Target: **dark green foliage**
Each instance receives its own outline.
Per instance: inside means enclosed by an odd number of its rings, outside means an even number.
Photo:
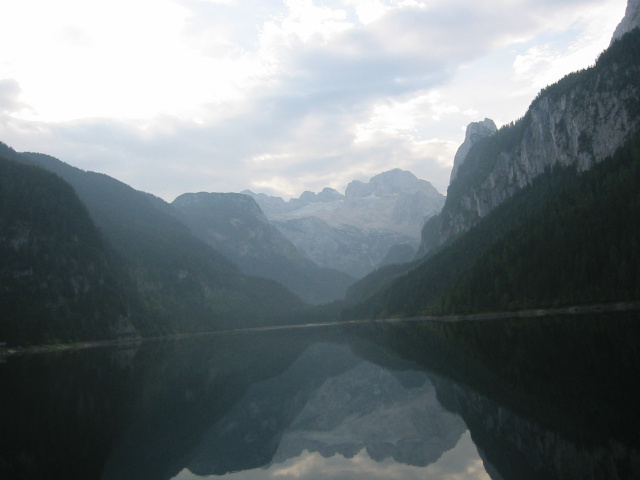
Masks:
[[[447,200],[442,213],[425,224],[423,238],[424,245],[439,245],[441,231],[448,231],[450,218],[476,226],[463,235],[449,239],[445,246],[430,252],[421,265],[387,275],[381,272],[354,285],[345,318],[376,317],[469,312],[540,307],[572,304],[634,300],[640,298],[638,203],[638,135],[630,139],[615,156],[582,175],[571,169],[548,171],[536,178],[531,185],[505,201],[492,212],[480,219],[475,209],[459,208],[462,196],[482,185],[501,157],[506,156],[505,161],[515,152],[531,122],[531,108],[524,117],[474,144],[449,188]],[[547,100],[555,101],[566,95],[578,106],[594,93],[605,91],[625,99],[627,113],[632,116],[640,114],[640,100],[627,92],[637,87],[640,76],[640,28],[623,37],[601,55],[595,66],[568,76],[542,91],[532,104]],[[590,152],[592,140],[584,131],[579,137],[579,152]],[[362,285],[371,285],[369,299],[362,291]]]
[[[86,210],[71,187],[55,175],[38,168],[20,164],[0,157],[0,340],[12,343],[40,343],[112,337],[119,317],[125,315],[127,309],[121,295],[121,289],[110,267],[106,249]]]
[[[541,90],[532,105],[542,98],[547,97],[557,99],[571,91],[577,86],[592,88],[597,91],[602,91],[606,89],[614,89],[621,90],[630,83],[634,83],[640,63],[640,50],[638,46],[640,42],[640,29],[636,28],[625,35],[600,54],[594,66],[568,74],[559,81]],[[602,75],[609,72],[619,73],[618,69],[627,69],[623,75],[613,75],[605,79],[606,83],[601,83]]]
[[[193,235],[186,226],[177,219],[171,206],[159,198],[136,190],[106,175],[83,171],[65,164],[55,158],[39,154],[24,154],[23,161],[35,163],[59,174],[74,187],[98,227],[115,250],[128,285],[135,294],[138,305],[133,321],[142,334],[150,334],[232,328],[249,324],[258,325],[274,320],[277,316],[301,307],[302,303],[284,288],[272,281],[242,275],[239,270],[220,254]]]
[[[482,139],[472,146],[464,162],[459,168],[456,178],[448,188],[447,200],[441,214],[425,226],[423,237],[427,245],[436,245],[435,239],[442,226],[446,227],[452,211],[458,212],[460,198],[465,194],[479,187],[493,170],[501,155],[513,155],[520,144],[527,129],[531,123],[531,113],[537,104],[544,101],[559,102],[561,98],[566,96],[566,101],[583,109],[587,108],[586,104],[593,95],[605,92],[618,97],[625,102],[625,110],[632,121],[640,115],[640,98],[636,95],[628,92],[635,91],[640,80],[640,29],[635,29],[616,42],[602,54],[594,66],[568,75],[556,83],[541,90],[524,117],[503,127],[493,135]],[[587,133],[581,133],[579,140],[579,152],[586,153],[591,150],[591,139]],[[475,224],[479,219],[476,213],[465,210],[466,214],[474,217],[465,219],[468,224]],[[595,113],[598,106],[592,105]]]
[[[573,169],[555,169],[540,176],[529,186],[505,202],[488,215],[475,227],[404,275],[384,278],[388,283],[370,298],[356,297],[352,303],[360,302],[345,311],[345,316],[351,318],[365,317],[410,316],[421,314],[464,313],[631,300],[640,298],[640,197],[640,131],[614,156],[581,175]]]
[[[390,324],[381,323],[368,327],[371,341],[390,347],[404,357],[417,362],[498,401],[499,406],[525,417],[554,432],[558,431],[582,444],[601,438],[613,438],[625,444],[640,445],[640,416],[637,407],[640,397],[635,386],[640,379],[640,365],[637,361],[637,339],[640,334],[638,311],[601,315],[549,317],[538,318],[448,322],[401,322]]]
[[[371,297],[387,289],[393,284],[395,280],[403,276],[420,264],[420,260],[405,264],[397,264],[385,266],[377,269],[362,279],[357,282],[348,289],[346,300],[347,304],[355,304],[366,301]]]
[[[104,325],[118,316],[112,312],[123,313],[141,335],[152,335],[255,326],[280,322],[279,317],[286,314],[291,321],[305,305],[277,282],[244,275],[224,257],[196,237],[176,218],[171,206],[160,199],[134,189],[105,175],[79,170],[49,156],[38,154],[20,154],[1,143],[0,154],[17,161],[9,163],[26,171],[36,171],[45,176],[32,185],[18,178],[3,174],[4,196],[2,211],[3,231],[12,228],[5,236],[3,261],[12,268],[3,278],[3,289],[16,295],[3,295],[4,313],[14,319],[20,317],[20,331],[10,334],[23,343],[47,343],[61,340],[107,338],[106,328],[80,327],[67,319],[77,316],[86,322],[99,315]],[[25,236],[19,232],[42,229],[42,242],[23,250],[28,253],[27,259],[11,245]],[[85,277],[76,272],[76,263],[88,269],[100,288],[89,288],[90,295],[78,295],[75,290],[85,288]],[[100,253],[101,269],[84,257],[97,249]],[[76,296],[91,306],[69,306]],[[74,197],[75,205],[61,198],[60,190]],[[34,264],[43,277],[36,282],[31,274]],[[55,175],[27,165],[35,165],[61,176],[71,187]],[[82,257],[78,262],[68,259],[67,252]],[[47,327],[52,323],[64,323],[64,329]],[[22,277],[31,278],[33,285],[25,286]],[[61,251],[49,254],[43,245]],[[16,224],[16,217],[22,218],[22,224]],[[56,313],[51,319],[46,315]]]
[[[555,172],[553,181],[562,180],[564,184],[555,197],[542,204],[540,212],[534,215],[525,223],[498,242],[474,264],[472,268],[441,303],[442,311],[461,311],[502,310],[546,306],[634,300],[640,298],[640,222],[640,192],[637,187],[640,180],[640,132],[614,156],[581,175],[571,170]],[[551,180],[544,178],[537,183]]]

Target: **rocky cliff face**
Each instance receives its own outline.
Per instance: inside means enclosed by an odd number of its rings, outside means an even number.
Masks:
[[[556,84],[544,89],[532,103],[525,116],[515,123],[504,127],[495,134],[480,141],[472,146],[449,187],[447,201],[441,215],[425,224],[421,249],[424,254],[470,228],[502,202],[527,185],[546,169],[556,166],[573,166],[582,171],[612,155],[640,125],[640,52],[640,29],[635,29],[603,53],[594,67],[569,75]]]
[[[481,139],[489,136],[496,132],[497,128],[493,120],[486,118],[483,121],[470,123],[467,127],[465,135],[465,139],[457,151],[454,158],[454,162],[450,178],[450,183],[454,181],[460,166],[464,161],[472,146]]]
[[[624,18],[617,27],[612,37],[611,44],[622,37],[625,33],[629,32],[640,25],[640,0],[629,0],[626,9]]]
[[[368,182],[353,181],[347,187],[344,195],[327,187],[320,193],[305,192],[298,198],[286,202],[280,198],[246,192],[254,197],[270,220],[303,253],[320,266],[337,269],[359,278],[377,267],[393,245],[404,244],[416,249],[420,240],[420,231],[425,220],[438,213],[444,203],[444,197],[429,182],[419,179],[409,172],[396,169],[375,176]]]

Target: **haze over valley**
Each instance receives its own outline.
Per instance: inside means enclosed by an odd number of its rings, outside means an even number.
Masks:
[[[7,145],[1,148],[6,167],[3,216],[4,307],[8,313],[4,339],[13,342],[62,340],[219,329],[248,325],[241,318],[254,311],[252,324],[290,323],[311,305],[331,305],[316,313],[327,320],[339,318],[395,316],[480,310],[507,310],[566,304],[636,300],[637,296],[637,249],[632,248],[636,233],[623,218],[633,218],[633,200],[620,198],[627,185],[598,187],[597,195],[584,193],[589,181],[611,185],[607,176],[621,168],[634,170],[634,151],[638,128],[638,69],[634,47],[637,4],[631,2],[624,20],[594,66],[571,74],[540,92],[523,117],[498,129],[492,119],[468,123],[464,140],[455,154],[446,198],[427,180],[396,167],[379,173],[364,181],[352,179],[342,193],[329,186],[288,199],[248,190],[238,193],[183,193],[171,203],[136,190],[106,175],[83,171],[45,154],[17,153]],[[532,237],[541,226],[537,216],[542,215],[556,233],[572,224],[571,234],[589,228],[595,246],[584,245],[566,268],[566,277],[551,298],[528,274],[540,279],[548,254],[534,272],[518,259],[505,268],[519,271],[521,287],[504,286],[499,293],[480,292],[472,277],[486,274],[479,265],[495,250],[520,248],[512,235]],[[82,258],[73,258],[83,223],[94,223],[94,248]],[[52,196],[85,212],[82,220],[68,208],[48,214],[49,222],[42,224],[41,213]],[[613,214],[604,207],[613,201],[606,188],[617,188],[616,200],[625,202],[626,208]],[[118,301],[97,292],[92,276],[99,264],[104,271],[97,279]],[[47,192],[60,180],[72,185],[63,196]],[[568,232],[553,249],[577,248]],[[578,200],[584,211],[554,200],[554,195]],[[545,214],[546,205],[567,209],[566,217]],[[600,230],[618,244],[607,248],[597,236]],[[626,229],[606,223],[619,216]],[[57,174],[37,180],[41,168]],[[31,196],[23,198],[20,188],[29,190]],[[634,175],[625,177],[632,189]],[[500,274],[494,274],[494,282],[502,282]],[[580,215],[589,215],[590,227]],[[71,327],[67,318],[81,323]],[[606,254],[606,261],[592,260]],[[44,322],[51,315],[59,321]],[[35,294],[43,300],[28,300]],[[560,255],[554,262],[568,260]]]
[[[197,478],[445,478],[509,480],[532,478],[639,478],[640,439],[638,342],[640,325],[640,0],[485,3],[402,1],[173,1],[96,4],[96,11],[63,0],[57,8],[27,0],[12,12],[18,22],[30,8],[51,17],[47,23],[34,18],[33,39],[0,15],[0,37],[16,51],[0,53],[0,384],[8,386],[0,401],[0,477],[190,480]]]

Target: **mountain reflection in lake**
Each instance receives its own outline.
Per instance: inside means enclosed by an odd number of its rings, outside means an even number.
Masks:
[[[207,432],[186,468],[197,476],[216,475],[269,465],[269,469],[250,474],[252,478],[299,478],[303,474],[309,478],[389,478],[390,472],[404,470],[397,465],[424,467],[437,462],[444,453],[455,449],[467,429],[460,416],[447,411],[437,402],[435,389],[424,372],[413,370],[393,371],[357,358],[346,345],[319,343],[310,347],[282,374],[251,386],[236,405]],[[453,462],[449,459],[447,467],[450,473],[463,474],[474,464],[482,464],[475,449],[461,448]],[[183,473],[179,478],[190,478]],[[242,474],[233,477],[247,478]]]
[[[569,350],[575,358],[563,361],[569,375],[538,351],[533,355],[547,366],[525,368],[523,362],[530,353],[524,343],[520,349],[518,328],[493,323],[483,343],[512,367],[502,369],[492,364],[492,355],[472,354],[474,333],[465,337],[464,352],[453,348],[460,331],[422,327],[418,324],[335,327],[215,335],[163,342],[145,342],[136,346],[10,357],[0,367],[0,478],[76,478],[156,480],[210,478],[246,479],[287,478],[527,479],[532,478],[636,478],[640,477],[636,401],[630,391],[623,400],[617,394],[637,381],[638,360],[625,367],[632,340],[611,345],[616,338],[638,338],[628,322],[614,337],[597,332],[604,345],[585,347],[588,334],[577,340],[592,356],[602,349],[602,358],[613,370],[592,368],[600,359],[586,360],[570,349],[552,354],[556,362]],[[542,332],[555,338],[542,352],[552,351],[563,336],[541,321]],[[502,331],[519,353],[511,357],[501,350]],[[575,399],[557,385],[560,381],[577,394]],[[529,379],[537,380],[533,388],[519,388]],[[527,327],[526,339],[538,335]],[[614,401],[611,409],[601,407]]]

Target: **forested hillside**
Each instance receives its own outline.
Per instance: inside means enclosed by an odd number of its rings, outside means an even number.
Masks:
[[[613,154],[637,129],[640,122],[640,28],[627,34],[602,53],[594,66],[573,73],[541,91],[522,118],[501,128],[497,133],[481,140],[472,146],[448,189],[446,201],[441,214],[429,220],[423,229],[422,250],[426,252],[432,251],[475,225],[493,209],[526,186],[547,169],[556,166],[574,166],[580,171],[586,170]]]
[[[640,298],[639,208],[640,116],[640,29],[636,28],[618,40],[598,58],[595,66],[569,75],[539,93],[524,117],[477,141],[470,149],[450,186],[443,212],[427,222],[423,230],[423,250],[428,255],[420,262],[378,271],[354,285],[348,294],[345,318],[377,317],[480,312],[636,300]]]
[[[637,187],[640,181],[640,132],[637,132],[616,154],[588,171],[580,173],[573,167],[556,167],[539,176],[532,184],[494,210],[474,228],[408,272],[383,285],[371,298],[363,300],[362,292],[353,287],[353,305],[344,312],[347,318],[402,316],[426,314],[470,313],[635,300],[640,298],[640,193]]]
[[[17,153],[5,145],[0,145],[0,154],[22,164],[23,169],[31,164],[53,172],[72,185],[66,189],[83,203],[82,210],[89,223],[94,222],[100,234],[94,229],[95,238],[105,243],[108,254],[106,258],[129,302],[132,326],[142,335],[151,335],[254,326],[285,321],[281,318],[305,308],[303,302],[279,284],[273,281],[244,275],[224,257],[196,237],[173,215],[171,206],[160,199],[136,190],[106,175],[82,171],[47,155]],[[52,221],[63,214],[75,219],[74,209],[49,211],[56,204],[49,201],[56,196],[45,188],[28,188],[7,178],[6,183],[11,186],[15,204],[21,204],[21,191],[27,199],[30,191],[39,201],[25,221],[29,229],[31,222]],[[26,308],[42,308],[43,299],[24,289],[14,298],[16,313]],[[38,335],[43,326],[41,320],[34,320],[33,328],[28,330],[29,342],[48,341]],[[116,305],[106,296],[97,300],[104,309],[96,308],[100,315],[105,315]],[[103,330],[91,331],[91,335],[78,331],[73,339],[102,338]],[[64,282],[71,273],[47,270],[45,274]],[[43,249],[34,249],[27,264],[42,262]],[[8,249],[4,262],[15,262],[17,252]],[[51,284],[43,285],[43,291],[50,292]],[[90,239],[86,242],[87,248],[97,241]],[[64,184],[57,176],[47,175]],[[5,214],[14,209],[6,207]]]
[[[440,311],[457,311],[474,312],[494,309],[505,310],[521,308],[635,300],[640,299],[640,192],[640,131],[610,159],[579,175],[571,168],[549,173],[538,183],[555,182],[562,184],[555,197],[549,198],[535,215],[491,247],[441,302]]]
[[[11,343],[46,343],[84,339],[102,339],[130,333],[132,329],[128,321],[130,306],[124,298],[124,291],[113,270],[106,247],[84,207],[71,187],[55,175],[36,167],[23,165],[0,157],[0,341]]]

